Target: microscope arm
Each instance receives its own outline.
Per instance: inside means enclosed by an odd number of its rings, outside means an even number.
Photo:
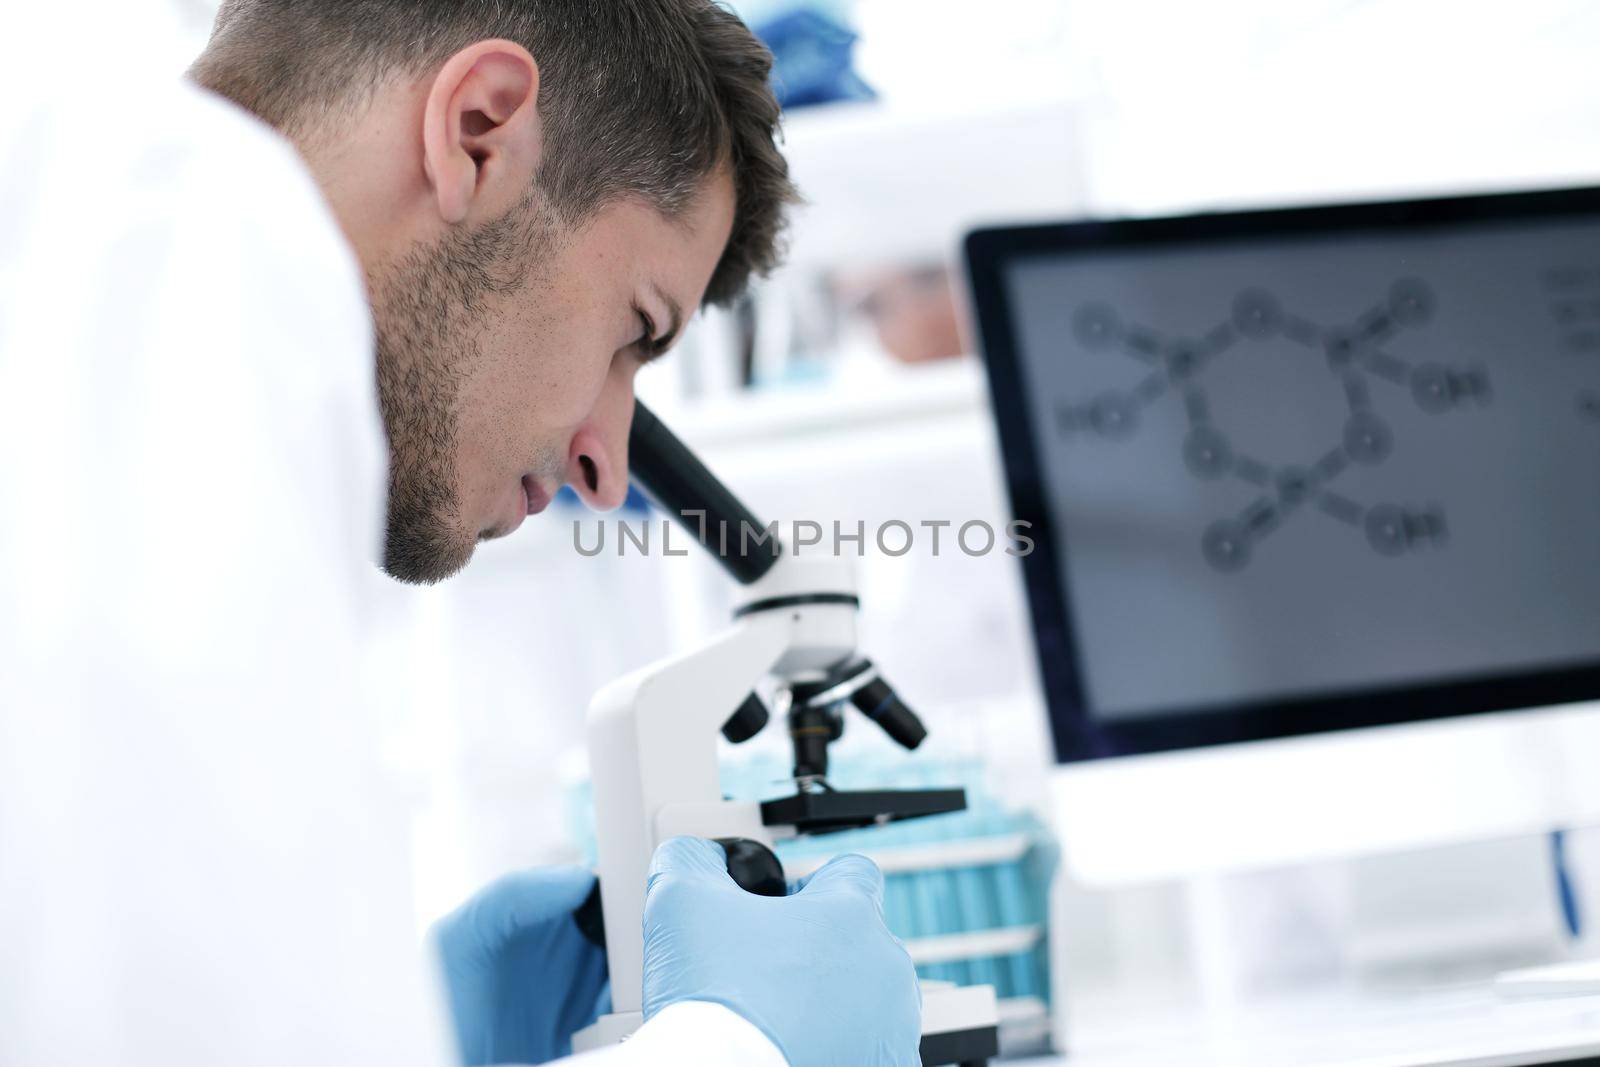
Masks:
[[[649,861],[658,843],[681,832],[708,837],[739,837],[771,843],[774,835],[763,827],[758,803],[734,804],[722,800],[714,736],[729,714],[783,655],[792,640],[793,623],[785,617],[768,615],[743,619],[704,646],[643,668],[607,685],[594,697],[589,714],[589,736],[602,907],[606,930],[636,930],[641,918]],[[615,1012],[638,1012],[642,972],[642,941],[636,937],[607,937]]]

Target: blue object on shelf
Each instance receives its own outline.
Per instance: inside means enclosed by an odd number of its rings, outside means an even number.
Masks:
[[[757,24],[753,29],[773,53],[772,87],[780,105],[786,109],[843,101],[873,100],[877,94],[852,70],[852,54],[857,35],[839,21],[812,7],[802,7]]]

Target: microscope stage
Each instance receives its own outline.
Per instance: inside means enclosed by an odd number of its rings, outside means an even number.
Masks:
[[[842,831],[918,817],[956,812],[966,809],[965,789],[936,790],[878,790],[801,792],[794,795],[764,802],[760,805],[763,824],[767,826],[791,826],[804,835]]]

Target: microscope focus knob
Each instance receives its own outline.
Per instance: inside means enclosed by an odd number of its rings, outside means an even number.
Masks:
[[[772,851],[760,842],[743,838],[718,838],[717,843],[723,846],[727,859],[728,874],[740,887],[754,894],[775,897],[787,896],[788,888],[780,861]]]
[[[731,878],[744,890],[759,895],[779,897],[788,895],[788,888],[780,861],[770,849],[758,841],[742,838],[717,838],[716,843],[722,846],[726,855],[726,867]],[[584,937],[596,947],[606,948],[606,938],[600,885],[597,879],[588,896],[573,913],[574,922]]]

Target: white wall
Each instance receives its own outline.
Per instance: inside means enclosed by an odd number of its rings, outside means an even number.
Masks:
[[[1087,147],[1097,210],[1146,213],[1229,204],[1376,196],[1405,192],[1600,180],[1600,105],[1593,60],[1600,43],[1600,8],[1583,0],[1535,0],[1514,4],[1462,3],[1449,0],[1226,0],[1201,4],[1139,0],[1081,0],[1073,6],[1073,34],[1091,64],[1096,121]]]

